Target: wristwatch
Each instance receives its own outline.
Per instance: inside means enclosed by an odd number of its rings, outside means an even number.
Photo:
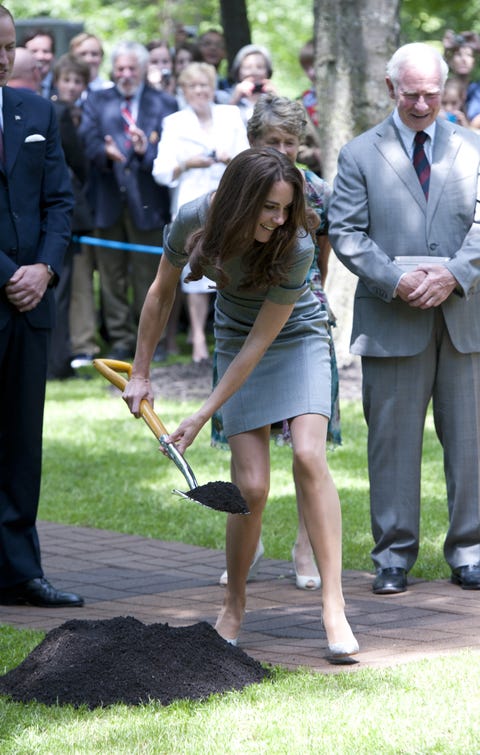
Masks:
[[[48,285],[49,288],[53,287],[55,282],[56,276],[54,269],[52,268],[50,264],[46,264],[48,275],[49,273],[50,279]]]

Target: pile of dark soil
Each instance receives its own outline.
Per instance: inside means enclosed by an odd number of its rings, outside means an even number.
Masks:
[[[50,705],[61,704],[84,705],[91,709],[118,703],[136,705],[154,700],[166,705],[178,699],[202,700],[212,694],[241,689],[250,684],[260,682],[270,675],[270,671],[239,649],[225,642],[209,623],[201,622],[190,626],[174,628],[166,624],[146,625],[132,617],[117,617],[112,619],[96,621],[72,620],[49,632],[44,639],[19,666],[0,678],[0,694],[9,695],[14,701],[27,702],[33,700]]]

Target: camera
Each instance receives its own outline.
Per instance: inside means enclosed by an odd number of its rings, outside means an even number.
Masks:
[[[167,69],[162,69],[161,72],[161,81],[164,86],[168,85],[171,81],[172,74],[171,70]]]
[[[257,93],[261,93],[264,92],[264,88],[263,83],[255,83],[255,84],[252,91],[253,94]]]

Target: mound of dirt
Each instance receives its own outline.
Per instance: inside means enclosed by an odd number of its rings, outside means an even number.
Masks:
[[[242,651],[223,640],[209,623],[202,622],[189,626],[174,628],[166,624],[146,625],[132,617],[118,617],[108,620],[71,620],[52,630],[21,664],[0,678],[0,694],[9,695],[15,701],[26,702],[34,700],[49,705],[70,704],[76,707],[84,705],[91,709],[118,703],[136,705],[154,700],[166,705],[178,699],[202,700],[212,694],[241,689],[250,684],[260,682],[270,675],[270,671]]]

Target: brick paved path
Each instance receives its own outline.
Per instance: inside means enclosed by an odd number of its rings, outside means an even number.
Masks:
[[[263,559],[257,580],[248,585],[248,609],[239,642],[243,650],[258,660],[292,669],[303,666],[322,672],[334,672],[341,668],[354,670],[366,667],[381,667],[469,648],[480,648],[480,591],[463,591],[444,580],[429,582],[413,580],[407,593],[394,596],[374,596],[371,590],[372,574],[347,570],[343,576],[348,615],[361,648],[357,664],[345,667],[332,666],[326,660],[326,637],[320,626],[319,593],[296,590],[291,562]],[[72,618],[99,619],[130,615],[146,623],[168,623],[173,626],[189,625],[203,620],[214,623],[223,595],[218,579],[225,563],[223,552],[204,548],[93,529],[40,522],[39,529],[45,574],[55,586],[76,591],[86,598],[86,606],[80,609],[51,609],[0,606],[0,623],[49,630]]]

